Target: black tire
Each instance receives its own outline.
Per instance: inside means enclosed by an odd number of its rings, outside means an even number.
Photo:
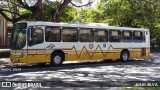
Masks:
[[[122,51],[120,56],[120,60],[123,61],[128,61],[129,59],[129,52],[127,51]]]
[[[50,65],[53,66],[61,65],[63,63],[64,59],[63,55],[60,53],[53,53],[51,57],[51,61]]]

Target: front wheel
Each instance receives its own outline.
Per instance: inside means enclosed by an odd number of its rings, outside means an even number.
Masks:
[[[53,53],[51,59],[51,64],[50,62],[51,66],[61,65],[64,59],[62,54],[60,53]]]
[[[122,51],[121,53],[120,60],[123,61],[128,61],[129,59],[129,52],[127,51]]]

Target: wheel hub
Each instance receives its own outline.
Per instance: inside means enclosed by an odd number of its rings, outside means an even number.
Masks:
[[[128,56],[128,54],[127,53],[123,53],[123,60],[127,60]]]
[[[55,64],[59,64],[61,61],[61,57],[59,56],[55,56],[54,60]]]

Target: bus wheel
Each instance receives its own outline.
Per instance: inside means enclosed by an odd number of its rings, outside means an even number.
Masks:
[[[129,52],[127,51],[122,51],[120,56],[120,60],[123,61],[128,61],[129,59]]]
[[[63,60],[63,55],[60,53],[53,53],[51,59],[51,64],[50,62],[51,66],[60,65],[62,64]]]

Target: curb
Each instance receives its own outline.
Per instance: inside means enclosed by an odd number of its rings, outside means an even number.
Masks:
[[[0,67],[5,67],[7,65],[11,65],[10,59],[8,58],[0,58]]]

